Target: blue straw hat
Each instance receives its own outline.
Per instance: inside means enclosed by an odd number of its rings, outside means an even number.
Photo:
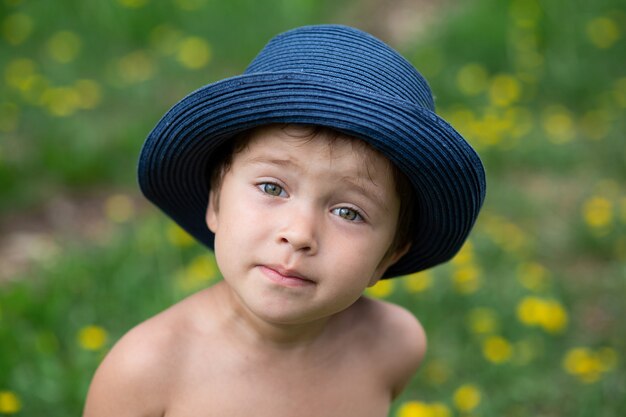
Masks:
[[[404,172],[413,185],[416,197],[415,232],[409,252],[385,272],[384,279],[426,269],[450,259],[458,252],[475,222],[485,196],[485,173],[479,157],[461,135],[435,113],[432,93],[426,81],[413,66],[398,53],[378,39],[357,29],[336,25],[303,26],[272,38],[243,74],[204,86],[181,100],[166,113],[149,135],[141,151],[138,170],[138,180],[144,195],[205,246],[213,248],[214,236],[204,223],[209,191],[208,164],[214,151],[240,131],[271,123],[295,123],[327,126],[368,142]]]

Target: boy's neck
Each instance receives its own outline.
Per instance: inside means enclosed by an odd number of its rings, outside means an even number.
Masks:
[[[274,323],[266,321],[252,313],[241,301],[238,295],[223,281],[215,285],[218,313],[223,320],[226,329],[230,331],[233,337],[237,337],[244,343],[282,350],[305,350],[310,347],[323,336],[331,317],[301,324],[290,324]]]

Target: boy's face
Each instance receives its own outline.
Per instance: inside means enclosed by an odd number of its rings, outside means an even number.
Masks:
[[[212,191],[207,212],[207,224],[215,234],[215,251],[217,262],[225,280],[246,308],[260,318],[275,323],[288,324],[305,323],[323,318],[347,308],[359,298],[365,288],[376,283],[385,270],[404,253],[387,254],[394,237],[400,205],[388,160],[350,139],[340,137],[331,144],[326,137],[296,137],[286,128],[272,126],[255,131],[244,149],[233,156],[232,164],[223,177],[217,200]]]

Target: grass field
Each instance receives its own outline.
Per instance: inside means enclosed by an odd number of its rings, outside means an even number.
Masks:
[[[471,239],[452,262],[416,275],[377,284],[367,294],[400,303],[418,315],[429,335],[429,351],[423,366],[389,414],[396,417],[445,416],[623,416],[626,409],[626,326],[626,148],[624,141],[626,106],[626,6],[616,0],[581,2],[527,0],[446,2],[424,21],[418,11],[429,2],[397,2],[406,11],[392,14],[382,2],[280,0],[212,2],[201,0],[115,0],[96,2],[0,0],[0,244],[21,233],[15,219],[36,212],[58,198],[91,199],[90,212],[69,234],[42,227],[45,244],[37,261],[18,269],[0,282],[0,415],[35,416],[79,416],[89,382],[98,363],[117,339],[134,325],[220,278],[212,256],[162,215],[141,201],[135,182],[136,159],[145,136],[161,115],[184,94],[206,83],[241,72],[269,37],[297,25],[326,22],[345,23],[372,30],[395,46],[427,77],[435,94],[438,111],[469,139],[485,160],[488,182],[488,198]],[[381,19],[403,14],[410,23]],[[0,257],[0,269],[9,269],[9,259]],[[427,25],[413,31],[411,25]]]

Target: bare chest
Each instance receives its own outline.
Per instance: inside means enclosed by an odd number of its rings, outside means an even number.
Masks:
[[[317,365],[313,363],[301,364],[277,361],[271,366],[256,366],[243,360],[234,364],[226,360],[204,368],[200,367],[191,371],[173,393],[165,417],[197,416],[202,417],[248,417],[252,415],[256,417],[305,417],[338,416],[383,417],[387,416],[391,396],[390,391],[370,368],[348,361],[341,363],[326,363]]]

